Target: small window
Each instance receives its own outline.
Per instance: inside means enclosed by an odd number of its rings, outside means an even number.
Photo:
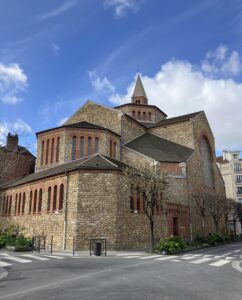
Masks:
[[[95,153],[98,153],[99,151],[99,139],[97,136],[95,139]]]
[[[51,144],[51,161],[49,162],[53,163],[54,157],[54,145],[55,141],[53,137]]]
[[[72,160],[75,160],[76,158],[76,136],[73,136],[72,141]]]
[[[138,119],[141,119],[141,113],[142,112],[138,111]]]
[[[57,138],[56,151],[56,162],[59,162],[59,157],[60,143],[60,137]]]
[[[113,158],[116,158],[116,152],[117,144],[115,141],[113,144]]]
[[[55,184],[54,188],[53,201],[53,205],[52,210],[55,211],[57,207],[57,187]]]
[[[47,208],[48,213],[50,211],[51,199],[51,187],[49,187],[48,189],[48,193]]]
[[[20,215],[21,211],[21,202],[22,198],[21,200],[22,196],[20,192],[18,202],[18,209],[17,214]]]
[[[143,112],[143,120],[146,120],[146,112]]]
[[[17,213],[18,205],[18,194],[16,194],[15,199],[15,204],[14,215],[18,214]],[[8,197],[7,198],[8,200]]]
[[[64,195],[64,186],[62,183],[60,186],[59,201],[59,210],[62,210],[63,209]]]
[[[40,214],[42,207],[42,189],[40,189],[39,192],[38,207],[38,211]]]
[[[149,120],[151,120],[151,112],[149,112]]]
[[[133,185],[131,185],[130,194],[130,210],[132,210],[133,212],[134,208],[134,192]]]
[[[37,190],[35,190],[34,195],[33,211],[33,213],[36,213],[37,211]]]
[[[49,148],[49,139],[47,140],[46,151],[46,164],[48,164]]]
[[[242,187],[237,187],[237,193],[238,195],[242,195]]]
[[[44,147],[45,143],[46,142],[42,141],[41,148],[41,165],[43,165],[44,161]]]
[[[111,139],[110,142],[110,157],[112,157],[113,151],[112,147],[113,149],[113,143]]]
[[[25,201],[26,195],[27,194],[23,193],[23,197],[21,210],[21,214],[24,214],[25,208]]]
[[[32,196],[32,191],[30,192],[29,205],[29,213],[33,212],[32,211],[32,198],[33,194]]]
[[[84,137],[82,137],[84,136],[80,137],[80,158],[83,158],[84,156]]]
[[[90,156],[91,154],[92,138],[90,137],[88,137],[88,151],[87,155]]]

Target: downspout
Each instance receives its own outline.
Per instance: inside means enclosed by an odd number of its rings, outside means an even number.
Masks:
[[[67,230],[67,208],[68,198],[69,182],[69,175],[66,170],[65,172],[66,180],[66,191],[65,195],[64,212],[64,226],[63,243],[63,249],[66,250],[66,246]]]

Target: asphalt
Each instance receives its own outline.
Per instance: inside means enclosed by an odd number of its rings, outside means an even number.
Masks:
[[[83,300],[88,299],[118,299],[125,300],[142,299],[197,300],[242,300],[242,242],[212,248],[199,250],[189,254],[174,256],[172,260],[162,260],[164,256],[153,256],[139,251],[135,252],[108,252],[107,257],[89,257],[88,252],[76,253],[75,257],[71,258],[71,252],[65,253],[54,252],[54,256],[62,255],[64,259],[51,259],[47,261],[34,261],[23,264],[17,262],[6,268],[8,275],[0,281],[0,299],[61,299],[79,299]],[[211,264],[218,261],[227,263],[216,267]],[[203,263],[197,263],[202,256]],[[189,260],[191,255],[193,259]],[[233,264],[237,264],[237,268]]]

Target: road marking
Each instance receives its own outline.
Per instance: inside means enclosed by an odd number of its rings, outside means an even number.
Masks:
[[[237,253],[235,252],[240,252],[241,250],[240,249],[238,250],[233,251],[233,252]]]
[[[231,254],[231,252],[224,254],[223,255],[223,256],[227,256]]]
[[[7,273],[9,272],[5,271],[4,272],[0,274],[0,280],[4,278],[9,274]]]
[[[133,255],[134,256],[127,256],[123,257],[128,259],[131,258],[136,258],[141,256],[137,256]]]
[[[47,258],[35,255],[28,254],[24,254],[20,256],[26,257],[29,258],[27,257],[32,258],[37,260],[44,261],[49,260],[49,258]]]
[[[139,259],[143,259],[143,260],[152,258],[161,257],[161,255],[151,255],[153,256],[149,256],[139,257]]]
[[[0,267],[4,267],[12,265],[12,264],[0,261]]]
[[[33,261],[29,260],[28,260],[17,257],[9,256],[5,256],[4,259],[15,261],[21,263],[28,263]]]
[[[241,268],[240,263],[242,265],[242,261],[233,261],[232,263],[232,267],[238,271],[242,273],[242,267]]]
[[[189,263],[197,264],[200,264],[204,262],[206,262],[210,260],[212,260],[212,258],[203,258],[196,260]]]
[[[224,265],[228,263],[230,263],[230,261],[228,260],[220,260],[211,264],[208,265],[212,266],[219,267]]]
[[[64,257],[57,256],[53,255],[42,255],[45,257],[57,259],[64,259]]]
[[[220,255],[218,256],[214,256],[215,259],[224,257],[224,255]]]
[[[180,260],[174,259],[170,261],[174,262],[182,262]]]
[[[154,260],[160,260],[158,261],[163,260],[169,260],[179,257],[177,256],[165,256],[163,257],[157,258]]]
[[[215,255],[205,255],[202,257],[208,258],[209,257],[213,257]]]
[[[234,257],[230,257],[229,256],[225,257],[226,260],[230,260],[235,258]]]
[[[186,260],[188,260],[196,258],[195,256],[187,256],[185,257],[181,257],[181,259]]]

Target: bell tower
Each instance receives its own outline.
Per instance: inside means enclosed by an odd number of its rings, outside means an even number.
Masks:
[[[145,92],[141,79],[140,75],[138,73],[138,75],[135,86],[133,94],[131,99],[132,99],[131,103],[144,105],[148,105],[148,99]]]

